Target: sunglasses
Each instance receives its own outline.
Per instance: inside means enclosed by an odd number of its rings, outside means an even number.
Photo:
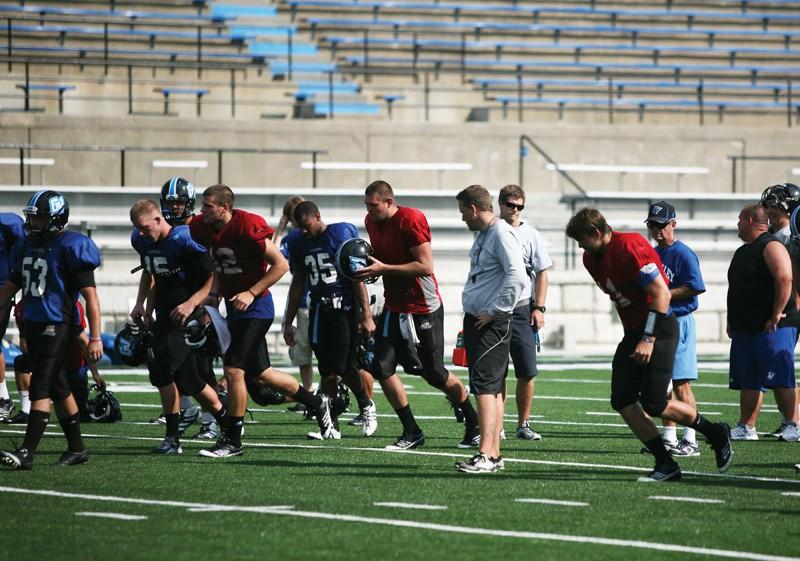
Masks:
[[[517,209],[515,210],[521,211],[525,208],[525,204],[516,204],[505,201],[502,204],[508,208],[512,210]]]
[[[650,229],[661,230],[665,228],[669,223],[669,222],[664,223],[660,223],[653,221],[648,221],[646,224],[647,228]]]

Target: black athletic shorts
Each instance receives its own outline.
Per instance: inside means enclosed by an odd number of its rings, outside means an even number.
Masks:
[[[80,327],[61,323],[56,324],[35,322],[24,322],[24,335],[27,341],[28,345],[32,376],[29,390],[30,400],[35,401],[48,398],[54,401],[62,401],[70,395],[70,389],[65,370],[65,361],[67,352],[74,339],[79,333]]]
[[[401,364],[406,372],[414,373],[418,372],[432,387],[442,388],[450,375],[444,365],[443,306],[430,314],[413,314],[414,325],[418,341],[415,356],[409,342],[402,336],[399,323],[400,314],[386,310],[381,314],[375,335],[376,342],[375,357],[370,371],[377,380],[384,380],[395,374],[397,365]],[[422,371],[417,370],[417,361],[422,363]]]
[[[152,345],[153,359],[147,363],[151,384],[158,388],[166,387],[174,382],[182,394],[193,396],[201,392],[206,383],[200,376],[196,362],[196,356],[186,344],[185,338],[186,332],[184,328],[174,325],[168,318],[157,320],[153,328],[153,341]]]
[[[336,309],[328,302],[312,302],[309,311],[309,317],[308,336],[318,364],[318,369],[322,377],[347,374],[353,370],[355,347],[357,340],[356,334],[357,326],[355,319],[355,310]]]
[[[496,395],[502,393],[507,373],[511,338],[511,317],[496,317],[488,324],[479,330],[476,326],[477,317],[465,313],[463,324],[464,343],[466,351],[470,384],[473,393],[479,395]]]
[[[630,357],[643,334],[641,330],[628,330],[617,348],[612,365],[611,402],[612,408],[619,410],[639,401],[645,410],[652,415],[659,415],[666,405],[668,398],[667,390],[671,380],[678,340],[678,323],[674,314],[659,321],[652,355],[648,365],[639,365]]]
[[[251,318],[245,318],[228,322],[231,338],[231,342],[223,360],[223,365],[245,370],[249,377],[256,377],[271,366],[270,360],[265,338],[273,319]]]

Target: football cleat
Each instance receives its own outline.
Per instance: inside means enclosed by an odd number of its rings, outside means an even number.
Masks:
[[[673,463],[674,464],[664,464],[658,465],[646,476],[639,477],[636,481],[646,483],[659,483],[669,481],[677,481],[681,479],[682,473],[679,466]]]
[[[457,446],[462,449],[477,448],[480,444],[481,438],[480,434],[480,430],[478,426],[472,427],[466,427],[463,439],[459,442]]]
[[[362,431],[365,437],[371,436],[376,432],[378,425],[377,411],[374,402],[370,400],[369,405],[362,410],[361,414],[363,417],[364,421],[362,425]]]
[[[293,413],[303,414],[306,412],[306,408],[304,404],[297,402],[299,403],[296,403],[292,406],[287,408],[287,411]]]
[[[20,410],[12,417],[7,420],[6,419],[6,423],[11,424],[21,424],[26,425],[28,422],[29,414],[24,412]]]
[[[478,453],[469,460],[465,462],[456,462],[455,466],[458,471],[465,473],[475,474],[484,473],[492,473],[498,471],[498,463],[493,460],[483,453]]]
[[[522,426],[517,428],[516,433],[516,438],[521,440],[536,441],[541,440],[541,435],[530,427],[529,423],[526,421]]]
[[[150,451],[154,454],[167,455],[173,455],[182,454],[182,450],[178,438],[168,436],[155,448]]]
[[[215,445],[210,448],[200,450],[198,454],[203,457],[214,458],[223,458],[239,456],[243,454],[243,448],[240,446],[235,446],[228,441],[225,437],[221,437],[216,443]]]
[[[31,470],[33,465],[33,455],[25,448],[19,448],[13,452],[7,451],[0,451],[0,464],[12,469],[27,470]]]
[[[742,440],[755,441],[759,440],[759,437],[755,427],[748,427],[743,423],[737,423],[735,427],[730,431],[730,436],[731,440]]]
[[[178,433],[181,437],[188,427],[194,423],[199,419],[202,412],[200,406],[193,405],[180,412],[180,417],[178,427]]]
[[[308,432],[306,436],[308,440],[324,440],[320,432]],[[337,440],[341,440],[342,436],[340,431],[335,428],[331,430],[330,435],[327,439]]]
[[[219,431],[218,424],[214,421],[207,423],[202,423],[200,428],[196,434],[192,438],[196,440],[203,440],[214,441],[218,438],[220,433]]]
[[[347,424],[351,426],[363,426],[364,424],[364,417],[362,413],[359,413],[359,414],[349,421],[348,422]]]
[[[408,450],[423,446],[425,441],[423,433],[419,433],[418,435],[401,435],[395,443],[385,447],[386,450]]]
[[[331,431],[335,428],[331,414],[331,399],[326,395],[320,393],[321,405],[315,414],[320,431],[319,431],[325,440],[326,439],[331,438]]]
[[[4,399],[0,398],[0,422],[7,423],[11,417],[11,413],[13,412],[15,405],[12,399]]]
[[[70,466],[83,464],[88,462],[89,458],[88,452],[86,450],[77,452],[68,450],[61,454],[61,455],[56,465],[65,466]]]
[[[698,444],[694,442],[690,442],[684,439],[683,439],[672,449],[671,454],[674,456],[688,457],[692,457],[699,456],[700,452]]]
[[[727,472],[732,462],[733,452],[731,444],[731,428],[725,423],[718,423],[718,427],[721,429],[721,433],[711,442],[711,446],[715,453],[717,469],[721,473]]]

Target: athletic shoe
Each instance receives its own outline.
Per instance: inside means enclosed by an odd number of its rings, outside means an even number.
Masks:
[[[217,440],[216,444],[210,448],[206,449],[201,449],[197,455],[210,458],[223,458],[239,456],[243,454],[243,449],[241,446],[237,447],[231,444],[224,436]]]
[[[500,430],[499,436],[500,440],[506,440],[506,433],[504,428]]]
[[[800,474],[800,464],[795,464],[794,466],[795,472],[796,474]]]
[[[178,426],[178,433],[181,437],[185,433],[186,429],[200,418],[202,412],[200,406],[193,405],[186,409],[181,411]]]
[[[683,439],[672,449],[671,453],[673,456],[690,457],[699,456],[700,452],[698,444],[695,442],[689,442],[687,439]]]
[[[15,405],[12,399],[4,399],[0,398],[0,422],[7,422],[11,418],[11,414],[14,409]]]
[[[522,426],[517,428],[516,433],[516,438],[529,441],[537,441],[542,439],[541,435],[530,427],[529,423],[526,421]]]
[[[463,412],[459,406],[459,405],[452,401],[449,397],[445,396],[447,400],[449,405],[453,411],[456,422],[460,424],[464,422],[464,416]]]
[[[478,426],[472,427],[467,426],[465,429],[464,438],[459,442],[457,446],[462,449],[477,448],[480,444],[481,437],[480,434],[480,430]]]
[[[174,437],[165,437],[158,447],[151,450],[151,454],[170,455],[182,454],[182,450],[178,438]]]
[[[287,411],[292,413],[305,414],[306,410],[306,408],[304,404],[297,402],[299,403],[296,403],[292,406],[287,408]]]
[[[771,437],[779,438],[789,423],[786,421],[782,421],[778,427],[774,430],[766,434],[766,436]]]
[[[458,471],[471,474],[488,473],[496,472],[499,469],[497,463],[483,453],[478,453],[469,460],[465,462],[456,462],[455,466]]]
[[[212,421],[207,423],[202,423],[200,428],[196,434],[192,438],[196,440],[205,440],[212,441],[216,440],[219,436],[220,432],[216,421]]]
[[[365,437],[371,436],[376,432],[378,425],[377,410],[374,403],[371,399],[368,405],[361,412],[361,416],[363,417],[364,421],[362,425],[362,431]]]
[[[653,471],[646,476],[639,477],[636,481],[646,483],[659,483],[667,481],[677,481],[681,479],[682,473],[679,466],[673,463],[674,464],[664,464],[656,465]]]
[[[495,464],[497,468],[497,470],[504,470],[505,468],[505,464],[504,460],[502,456],[501,456],[497,458],[491,458],[491,459]]]
[[[151,419],[150,423],[155,424],[166,424],[166,421],[165,414],[162,412],[157,418]]]
[[[423,433],[419,433],[418,435],[401,435],[395,443],[384,448],[387,450],[408,450],[423,446],[425,441]]]
[[[25,448],[19,448],[13,452],[7,451],[0,451],[0,464],[12,469],[27,470],[31,470],[33,465],[33,455]]]
[[[364,424],[364,418],[363,413],[360,413],[352,419],[346,423],[350,426],[363,426]]]
[[[331,431],[335,428],[331,414],[331,400],[329,396],[325,395],[320,395],[321,399],[321,404],[319,408],[316,412],[317,423],[319,427],[321,435],[326,439],[331,438]]]
[[[320,432],[308,432],[306,436],[308,440],[324,440]],[[342,436],[340,431],[335,428],[331,430],[330,435],[327,439],[341,440]]]
[[[9,424],[20,424],[27,425],[29,417],[29,414],[24,412],[25,411],[20,410],[12,417],[4,421]]]
[[[735,427],[730,431],[730,440],[742,440],[755,441],[759,439],[759,437],[756,431],[755,427],[751,428],[747,427],[744,423],[737,423]]]
[[[731,444],[731,428],[725,423],[718,423],[718,427],[721,429],[721,433],[711,442],[711,446],[715,453],[717,469],[722,474],[728,470],[732,462],[733,452]]]
[[[791,422],[787,422],[785,427],[783,431],[778,435],[778,440],[783,441],[794,442],[800,440],[800,433],[796,424]]]
[[[88,462],[89,458],[88,452],[86,450],[78,452],[67,450],[60,457],[56,465],[65,466],[70,466],[83,464]]]
[[[674,454],[675,449],[679,446],[679,441],[666,441],[665,439],[664,444],[666,450],[670,455]],[[640,450],[641,454],[652,454],[649,448],[644,446]]]

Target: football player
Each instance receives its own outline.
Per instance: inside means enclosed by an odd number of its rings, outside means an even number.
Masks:
[[[221,437],[213,447],[199,451],[201,456],[215,458],[239,456],[243,453],[241,435],[247,402],[245,369],[251,377],[253,372],[259,372],[255,382],[271,386],[298,401],[314,412],[323,438],[329,438],[333,428],[330,398],[324,394],[314,395],[304,388],[291,376],[272,367],[266,347],[265,336],[274,318],[274,303],[269,289],[289,270],[289,265],[271,240],[274,230],[258,215],[234,208],[234,194],[227,185],[214,185],[204,190],[202,206],[203,222],[195,220],[190,224],[193,238],[209,248],[216,265],[210,299],[225,299],[231,342],[222,362],[228,389],[227,417]]]
[[[152,345],[153,357],[147,364],[151,383],[158,388],[166,423],[166,433],[163,442],[152,452],[160,454],[182,454],[179,438],[179,401],[177,387],[184,395],[192,395],[219,421],[225,411],[215,390],[199,376],[194,355],[186,343],[186,323],[206,299],[211,286],[214,266],[206,248],[193,240],[187,226],[172,227],[164,217],[158,204],[148,198],[135,202],[130,211],[130,219],[134,227],[130,242],[140,256],[143,271],[135,304],[130,317],[140,322],[145,313],[144,302],[149,293],[155,295],[152,300],[156,315],[153,331]]]
[[[286,344],[292,347],[296,341],[296,332],[292,324],[307,283],[309,290],[309,316],[308,335],[317,360],[323,393],[335,397],[337,393],[337,377],[341,377],[354,393],[364,420],[362,431],[365,436],[371,436],[377,429],[377,414],[375,404],[365,393],[361,378],[354,366],[354,355],[358,331],[369,334],[375,330],[365,284],[338,277],[335,261],[337,250],[345,240],[359,237],[355,225],[343,222],[328,225],[323,222],[317,205],[311,201],[302,201],[294,208],[293,220],[302,235],[290,237],[287,247],[293,273],[289,293],[283,333]],[[339,429],[332,431],[332,438],[340,438]],[[308,435],[313,438],[315,433]]]
[[[88,348],[89,360],[98,361],[103,352],[100,334],[100,309],[95,286],[94,271],[100,264],[100,252],[92,240],[83,234],[65,230],[69,215],[69,206],[62,194],[51,190],[42,190],[33,195],[24,209],[27,238],[15,254],[11,274],[0,290],[0,312],[5,313],[15,293],[22,288],[23,318],[26,338],[30,353],[32,375],[30,389],[31,409],[23,443],[17,450],[0,452],[0,462],[11,469],[31,469],[36,451],[48,423],[52,399],[69,448],[59,457],[59,465],[76,465],[85,463],[89,458],[81,434],[78,407],[70,391],[64,368],[65,354],[79,327],[75,304],[79,294],[85,299],[90,333]]]
[[[24,222],[21,217],[13,213],[0,213],[0,285],[4,284],[9,278],[10,262],[14,248],[20,245],[25,240]],[[8,421],[14,408],[14,404],[9,395],[5,378],[6,366],[4,354],[0,351],[0,422]],[[4,337],[10,317],[11,306],[5,308],[0,316],[0,338]]]

